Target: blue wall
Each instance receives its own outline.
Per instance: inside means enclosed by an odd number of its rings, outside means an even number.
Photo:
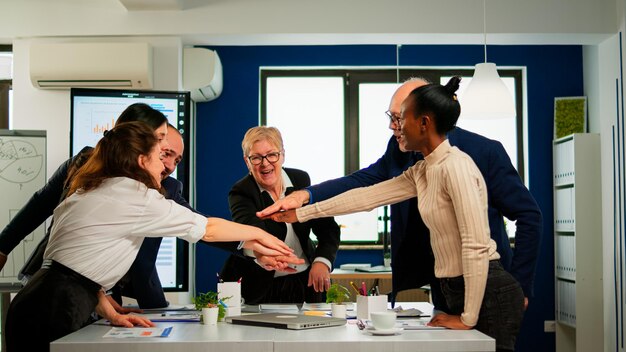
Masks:
[[[227,198],[230,187],[247,172],[239,146],[246,129],[259,124],[259,66],[395,66],[395,45],[343,45],[336,46],[224,46],[210,47],[218,52],[223,65],[224,87],[222,95],[214,101],[197,105],[196,148],[197,206],[200,211],[210,215],[230,219]],[[544,218],[544,231],[538,263],[534,297],[530,303],[518,341],[518,351],[555,351],[554,333],[543,333],[544,320],[554,320],[554,283],[552,221],[552,165],[553,107],[554,96],[583,96],[582,48],[578,46],[489,46],[488,51],[489,60],[501,66],[523,66],[527,68],[528,100],[529,162],[528,166],[530,189],[542,210]],[[403,45],[400,54],[400,65],[431,66],[471,66],[483,60],[483,46],[435,45]],[[226,258],[226,252],[200,244],[197,249],[196,268],[197,290],[202,291],[215,288],[217,272]],[[340,251],[335,264],[369,261],[378,265],[382,260],[379,251]]]

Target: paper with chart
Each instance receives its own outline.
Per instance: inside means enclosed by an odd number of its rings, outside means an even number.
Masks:
[[[113,327],[102,337],[107,338],[129,338],[152,337],[168,337],[173,329],[172,325],[167,327],[161,327],[145,328],[135,327],[131,328]]]
[[[46,184],[46,131],[10,130],[0,130],[0,192],[2,199],[0,203],[0,230],[4,228],[34,193]],[[8,287],[19,286],[18,273],[45,233],[45,223],[26,237],[10,254],[4,268],[0,273],[0,289]]]

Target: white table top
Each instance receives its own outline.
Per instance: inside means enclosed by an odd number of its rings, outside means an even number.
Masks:
[[[161,327],[170,326],[174,327],[169,337],[163,338],[152,337],[119,339],[101,337],[112,328],[107,325],[92,324],[51,344],[51,352],[98,351],[106,352],[117,351],[149,352],[172,351],[194,352],[199,351],[213,351],[296,352],[333,352],[366,351],[376,352],[385,351],[495,351],[495,340],[475,330],[458,331],[452,330],[404,330],[399,335],[385,336],[374,336],[365,331],[359,331],[353,319],[343,326],[304,330],[299,331],[229,324],[221,322],[214,326],[208,326],[197,323],[156,323]],[[426,312],[432,311],[432,306],[425,302],[408,303],[402,302],[404,308],[414,307]]]

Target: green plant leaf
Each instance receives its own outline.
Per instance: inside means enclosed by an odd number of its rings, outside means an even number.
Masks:
[[[350,299],[350,295],[349,290],[344,286],[336,283],[332,283],[330,287],[326,294],[326,303],[332,303],[341,304],[346,301]]]

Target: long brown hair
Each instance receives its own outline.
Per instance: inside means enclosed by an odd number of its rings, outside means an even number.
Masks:
[[[136,121],[118,124],[112,129],[106,132],[104,136],[97,144],[86,163],[78,170],[71,181],[69,189],[68,196],[76,192],[86,192],[96,188],[106,179],[114,177],[127,177],[145,184],[148,188],[159,189],[149,172],[144,169],[138,164],[139,155],[149,156],[153,148],[158,144],[158,140],[152,128],[145,123]]]

